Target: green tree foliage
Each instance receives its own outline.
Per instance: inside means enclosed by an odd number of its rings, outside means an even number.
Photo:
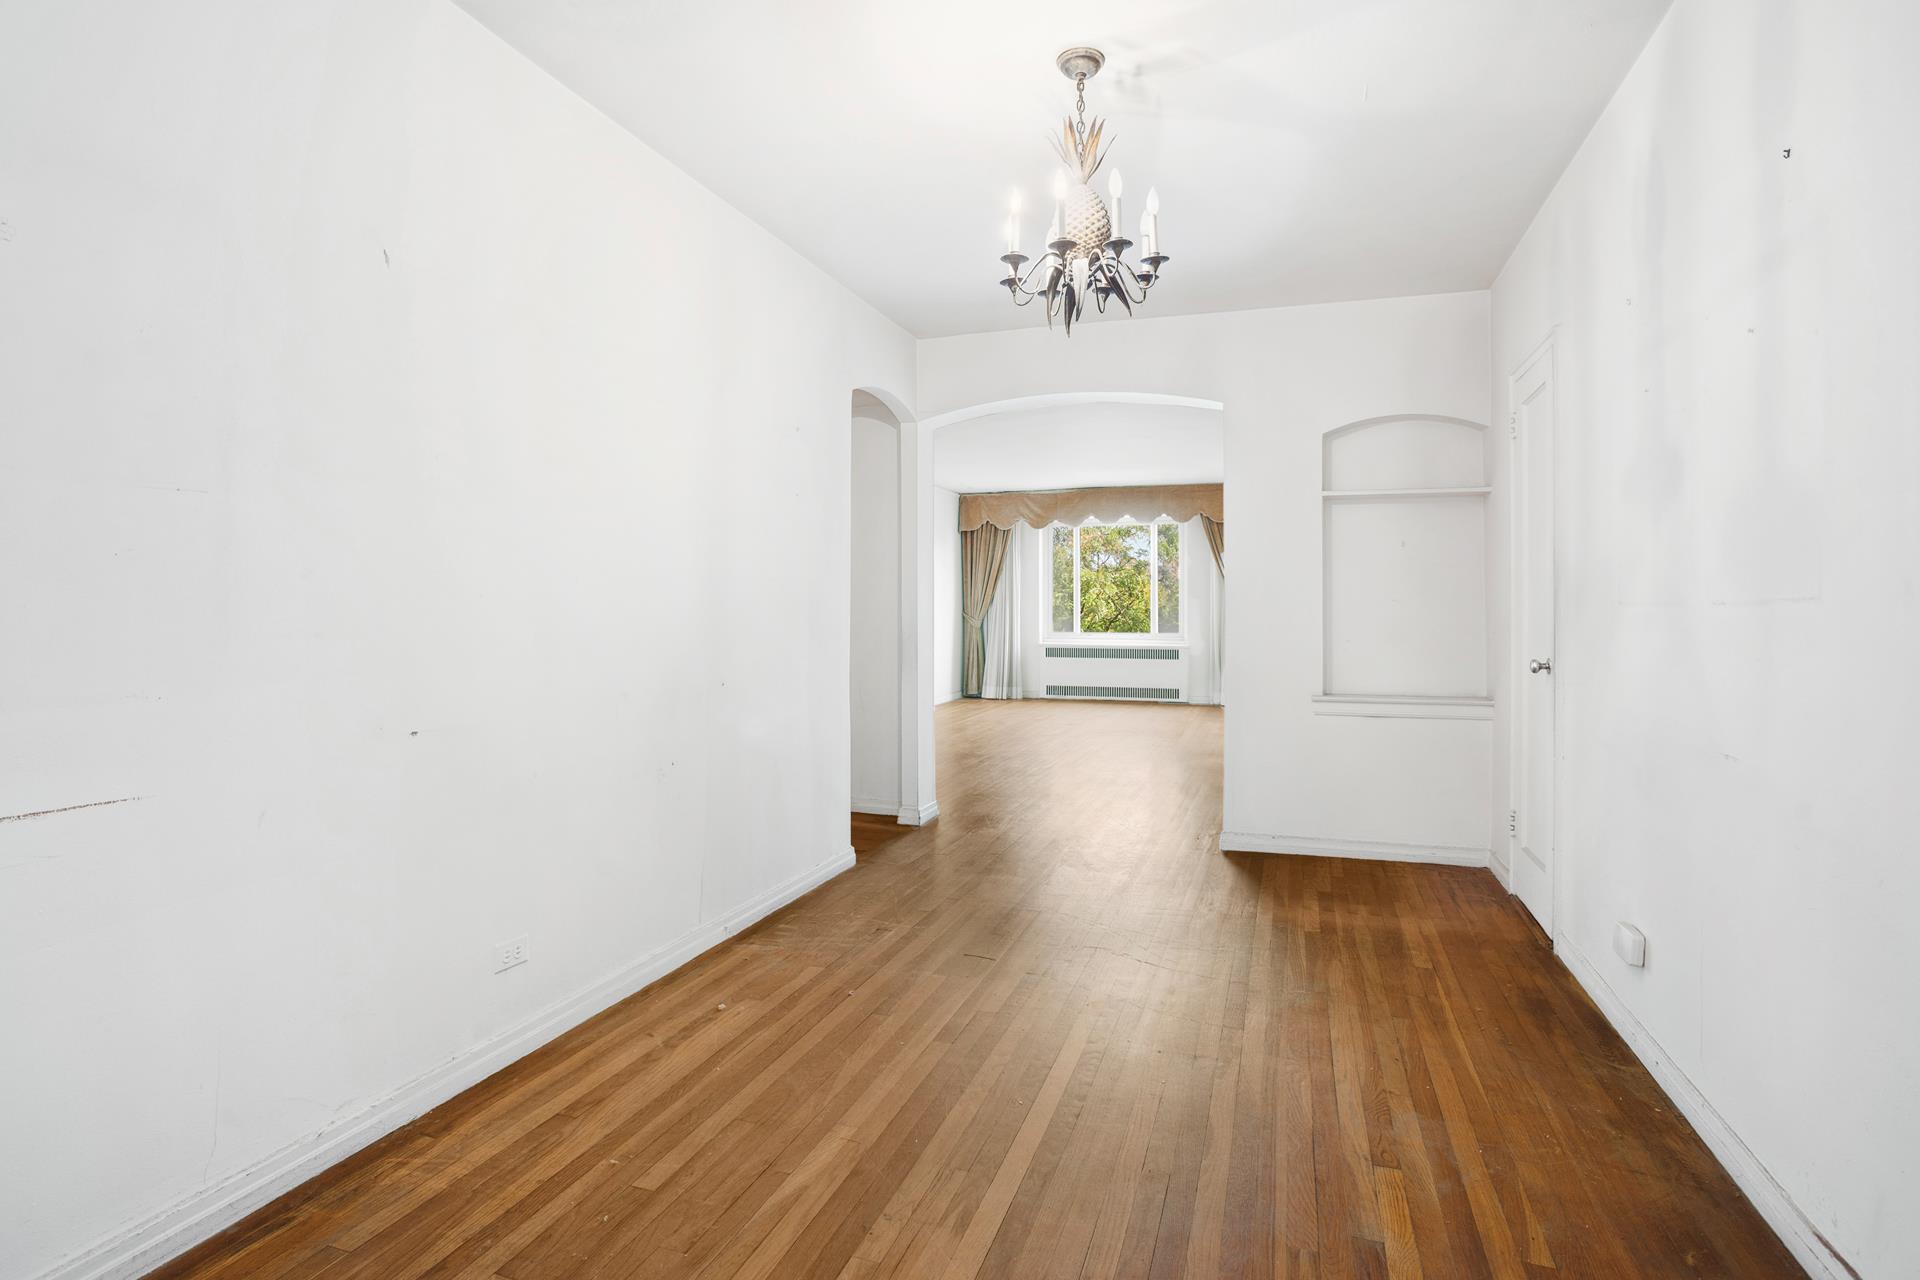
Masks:
[[[1084,526],[1080,531],[1080,630],[1084,633],[1145,633],[1151,631],[1150,534],[1145,526],[1121,525],[1117,526]]]

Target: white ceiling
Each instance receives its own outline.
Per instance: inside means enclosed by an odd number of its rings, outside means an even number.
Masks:
[[[1089,89],[1089,113],[1109,117],[1110,161],[1125,174],[1131,222],[1150,183],[1162,194],[1162,248],[1172,260],[1149,308],[1163,314],[1486,288],[1667,6],[1668,0],[947,0],[565,0],[459,0],[481,21],[682,168],[920,337],[1043,324],[1037,308],[1015,311],[997,284],[1006,194],[1017,185],[1027,196],[1026,249],[1040,240],[1055,163],[1044,139],[1071,106],[1072,86],[1052,66],[1061,47],[1092,43],[1110,58]]]
[[[945,426],[934,434],[934,483],[958,493],[1166,483],[1220,482],[1224,475],[1221,413],[1216,410],[1150,405],[1093,404],[994,414]]]

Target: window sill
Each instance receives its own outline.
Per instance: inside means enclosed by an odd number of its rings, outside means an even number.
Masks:
[[[1322,695],[1312,696],[1314,714],[1384,718],[1450,719],[1490,720],[1493,715],[1493,700],[1489,697],[1403,695]]]
[[[1190,642],[1184,638],[1166,637],[1150,637],[1127,635],[1113,635],[1103,636],[1081,633],[1066,637],[1043,636],[1040,642],[1045,647],[1169,649],[1186,649]]]

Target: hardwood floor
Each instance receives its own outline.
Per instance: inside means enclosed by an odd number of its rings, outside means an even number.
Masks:
[[[1219,852],[1221,720],[1217,709],[1142,705],[967,702],[939,709],[940,820],[917,831],[856,819],[859,867],[286,1197],[158,1274],[170,1277],[505,1280],[593,1277],[1468,1277],[1797,1276],[1802,1273],[1487,871]]]

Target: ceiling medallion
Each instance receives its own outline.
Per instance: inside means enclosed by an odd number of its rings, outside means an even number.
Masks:
[[[1089,126],[1085,118],[1085,86],[1104,64],[1104,54],[1093,48],[1072,48],[1058,55],[1057,66],[1076,86],[1075,116],[1064,119],[1060,135],[1049,139],[1064,167],[1055,177],[1055,204],[1044,253],[1026,270],[1027,257],[1019,251],[1020,195],[1015,190],[1005,230],[1007,275],[1001,281],[1018,307],[1042,298],[1050,328],[1056,314],[1062,315],[1068,335],[1091,295],[1098,312],[1104,313],[1109,300],[1116,300],[1130,313],[1156,282],[1168,257],[1159,251],[1157,190],[1149,189],[1140,223],[1142,270],[1124,260],[1134,242],[1121,236],[1122,180],[1117,168],[1109,174],[1110,209],[1090,185],[1107,152],[1101,145],[1105,121],[1097,116]]]

